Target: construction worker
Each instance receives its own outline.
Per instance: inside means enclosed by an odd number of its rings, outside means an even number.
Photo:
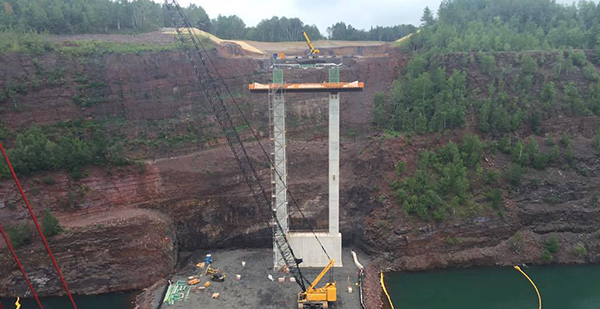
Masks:
[[[20,302],[20,298],[18,296],[17,299],[15,303],[16,309],[20,309],[21,306],[19,300]]]

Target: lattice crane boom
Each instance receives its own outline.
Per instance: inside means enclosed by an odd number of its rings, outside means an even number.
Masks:
[[[304,292],[309,281],[303,275],[299,267],[301,260],[296,258],[290,244],[280,223],[275,216],[270,206],[270,199],[251,160],[235,126],[230,113],[230,109],[223,99],[223,95],[228,91],[222,79],[218,76],[214,78],[209,65],[213,65],[213,70],[216,70],[209,57],[202,43],[195,33],[191,24],[180,6],[176,0],[165,0],[166,5],[171,14],[175,28],[183,50],[191,64],[199,81],[199,85],[220,127],[224,134],[247,184],[263,220],[270,226],[272,219],[274,232],[274,241],[282,256],[289,271]]]

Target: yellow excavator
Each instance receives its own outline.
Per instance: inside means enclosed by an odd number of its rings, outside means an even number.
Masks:
[[[329,308],[329,304],[337,301],[337,291],[335,282],[327,282],[322,288],[315,288],[318,283],[333,266],[335,262],[332,258],[329,263],[305,291],[298,294],[298,309],[325,309]]]
[[[310,49],[309,55],[320,54],[320,50],[315,48],[310,39],[306,31],[302,30],[303,35]]]

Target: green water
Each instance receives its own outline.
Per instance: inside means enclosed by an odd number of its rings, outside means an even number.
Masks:
[[[538,300],[535,291],[526,278],[512,268],[501,268],[465,269],[413,273],[391,273],[386,276],[386,285],[396,309],[538,309]],[[600,265],[584,265],[582,266],[562,266],[532,267],[523,269],[533,280],[538,287],[542,296],[543,309],[600,309]]]
[[[75,303],[79,309],[131,309],[134,307],[135,293],[123,293],[121,294],[105,294],[90,296],[75,296]],[[41,301],[44,309],[69,309],[73,307],[67,297],[49,297],[47,298],[42,298]],[[36,302],[32,299],[23,299],[20,301],[21,305],[21,309],[34,309],[39,308]],[[14,305],[15,299],[2,299],[1,302],[4,308],[5,309],[15,309]]]

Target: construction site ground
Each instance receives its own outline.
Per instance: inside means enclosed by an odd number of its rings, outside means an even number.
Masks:
[[[188,281],[188,277],[197,276],[202,282],[192,286],[187,300],[176,302],[172,305],[163,304],[162,308],[186,309],[191,308],[218,309],[293,308],[297,308],[297,295],[301,290],[298,284],[290,281],[290,275],[279,271],[273,271],[272,263],[273,259],[273,253],[271,249],[248,249],[246,250],[220,250],[200,251],[183,255],[177,272],[172,281],[181,280]],[[329,308],[350,309],[361,308],[357,284],[358,280],[358,270],[354,263],[349,249],[343,249],[343,268],[333,268],[333,280],[337,282],[338,292],[338,302]],[[225,282],[213,282],[206,276],[199,276],[205,271],[194,265],[205,260],[206,254],[212,254],[213,261],[212,268],[219,268],[226,277]],[[302,268],[302,272],[311,282],[323,270],[319,268]],[[152,307],[156,309],[164,290],[164,286],[157,289],[154,293]],[[368,262],[365,255],[358,253],[359,260],[365,267]],[[329,280],[329,273],[320,282],[319,287]],[[210,287],[200,290],[206,281],[211,281]],[[213,300],[212,293],[220,293],[219,298]],[[285,282],[280,283],[278,279],[285,276]],[[349,281],[352,288],[352,293],[348,292]],[[236,280],[236,274],[241,275],[241,280]],[[268,277],[269,273],[275,280],[273,282]],[[242,266],[244,260],[246,265]]]
[[[129,35],[125,34],[93,34],[71,35],[49,35],[50,40],[57,42],[63,42],[83,40],[90,40],[117,43],[130,43],[164,45],[169,45],[176,42],[175,30],[171,28],[165,28],[160,31]],[[208,38],[216,45],[221,45],[229,43],[237,44],[244,50],[248,52],[248,57],[270,57],[272,53],[277,53],[281,52],[292,55],[305,55],[309,49],[305,41],[286,42],[263,42],[244,40],[224,40],[203,31],[195,29],[195,33],[199,36]],[[388,43],[387,42],[373,41],[349,41],[327,40],[318,40],[313,42],[318,49],[322,49],[325,55],[327,50],[337,50],[336,54],[349,55],[356,52],[356,48],[378,47]],[[351,48],[345,51],[344,48]]]

